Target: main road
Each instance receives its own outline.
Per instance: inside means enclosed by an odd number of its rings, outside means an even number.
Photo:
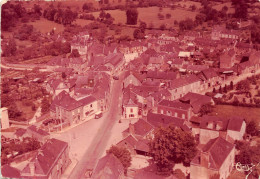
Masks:
[[[84,154],[83,156],[73,170],[69,177],[71,179],[76,179],[85,178],[85,174],[88,169],[93,169],[101,156],[103,153],[107,145],[107,143],[111,134],[111,130],[115,123],[119,121],[120,115],[120,98],[121,100],[120,94],[122,94],[122,88],[123,74],[122,72],[118,80],[113,80],[112,88],[111,92],[110,105],[109,110],[104,117],[104,121],[95,137],[92,141],[91,145],[90,146]]]

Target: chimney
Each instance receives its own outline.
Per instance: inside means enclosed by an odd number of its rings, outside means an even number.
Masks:
[[[221,130],[223,127],[223,122],[221,121],[217,121],[216,124],[216,130]]]
[[[213,122],[212,121],[207,124],[207,128],[212,129],[213,129]]]
[[[31,177],[32,176],[36,175],[35,174],[35,166],[34,162],[30,162],[29,165]]]
[[[133,125],[130,121],[129,126],[129,130],[130,134],[134,135],[135,134],[134,123]]]
[[[205,152],[201,152],[200,161],[201,166],[205,167],[206,168],[210,167],[209,166],[209,153]]]

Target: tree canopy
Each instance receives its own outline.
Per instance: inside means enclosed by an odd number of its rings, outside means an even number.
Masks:
[[[138,16],[138,12],[137,9],[131,8],[132,9],[128,9],[126,12],[127,20],[127,24],[132,25],[136,25],[137,23]]]
[[[125,170],[125,174],[126,173],[128,168],[131,166],[131,155],[129,151],[125,148],[119,147],[112,145],[109,150],[107,150],[108,155],[110,153],[111,153],[115,155],[115,157],[117,157],[119,159],[123,166]]]
[[[150,146],[150,151],[155,162],[159,173],[167,175],[171,173],[174,163],[179,163],[183,162],[185,164],[189,164],[194,157],[197,151],[196,146],[195,138],[189,133],[185,132],[178,128],[172,125],[167,126],[169,127],[160,127],[155,133],[154,139],[151,141]]]

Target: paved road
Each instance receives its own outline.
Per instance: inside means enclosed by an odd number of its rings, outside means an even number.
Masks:
[[[111,130],[115,123],[119,121],[120,115],[119,111],[120,109],[118,106],[120,98],[121,91],[122,87],[123,75],[122,73],[119,80],[114,80],[114,83],[112,87],[110,106],[108,113],[106,115],[104,122],[100,128],[99,131],[92,142],[90,146],[76,166],[69,177],[71,179],[76,179],[85,178],[85,174],[87,169],[94,168],[99,159],[103,153],[106,147],[109,138],[111,134]]]

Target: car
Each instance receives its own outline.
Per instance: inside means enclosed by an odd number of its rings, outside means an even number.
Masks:
[[[119,77],[117,76],[113,76],[114,81],[115,80],[119,80]]]
[[[95,115],[95,119],[97,119],[101,118],[103,114],[102,113],[101,111],[97,112]]]

